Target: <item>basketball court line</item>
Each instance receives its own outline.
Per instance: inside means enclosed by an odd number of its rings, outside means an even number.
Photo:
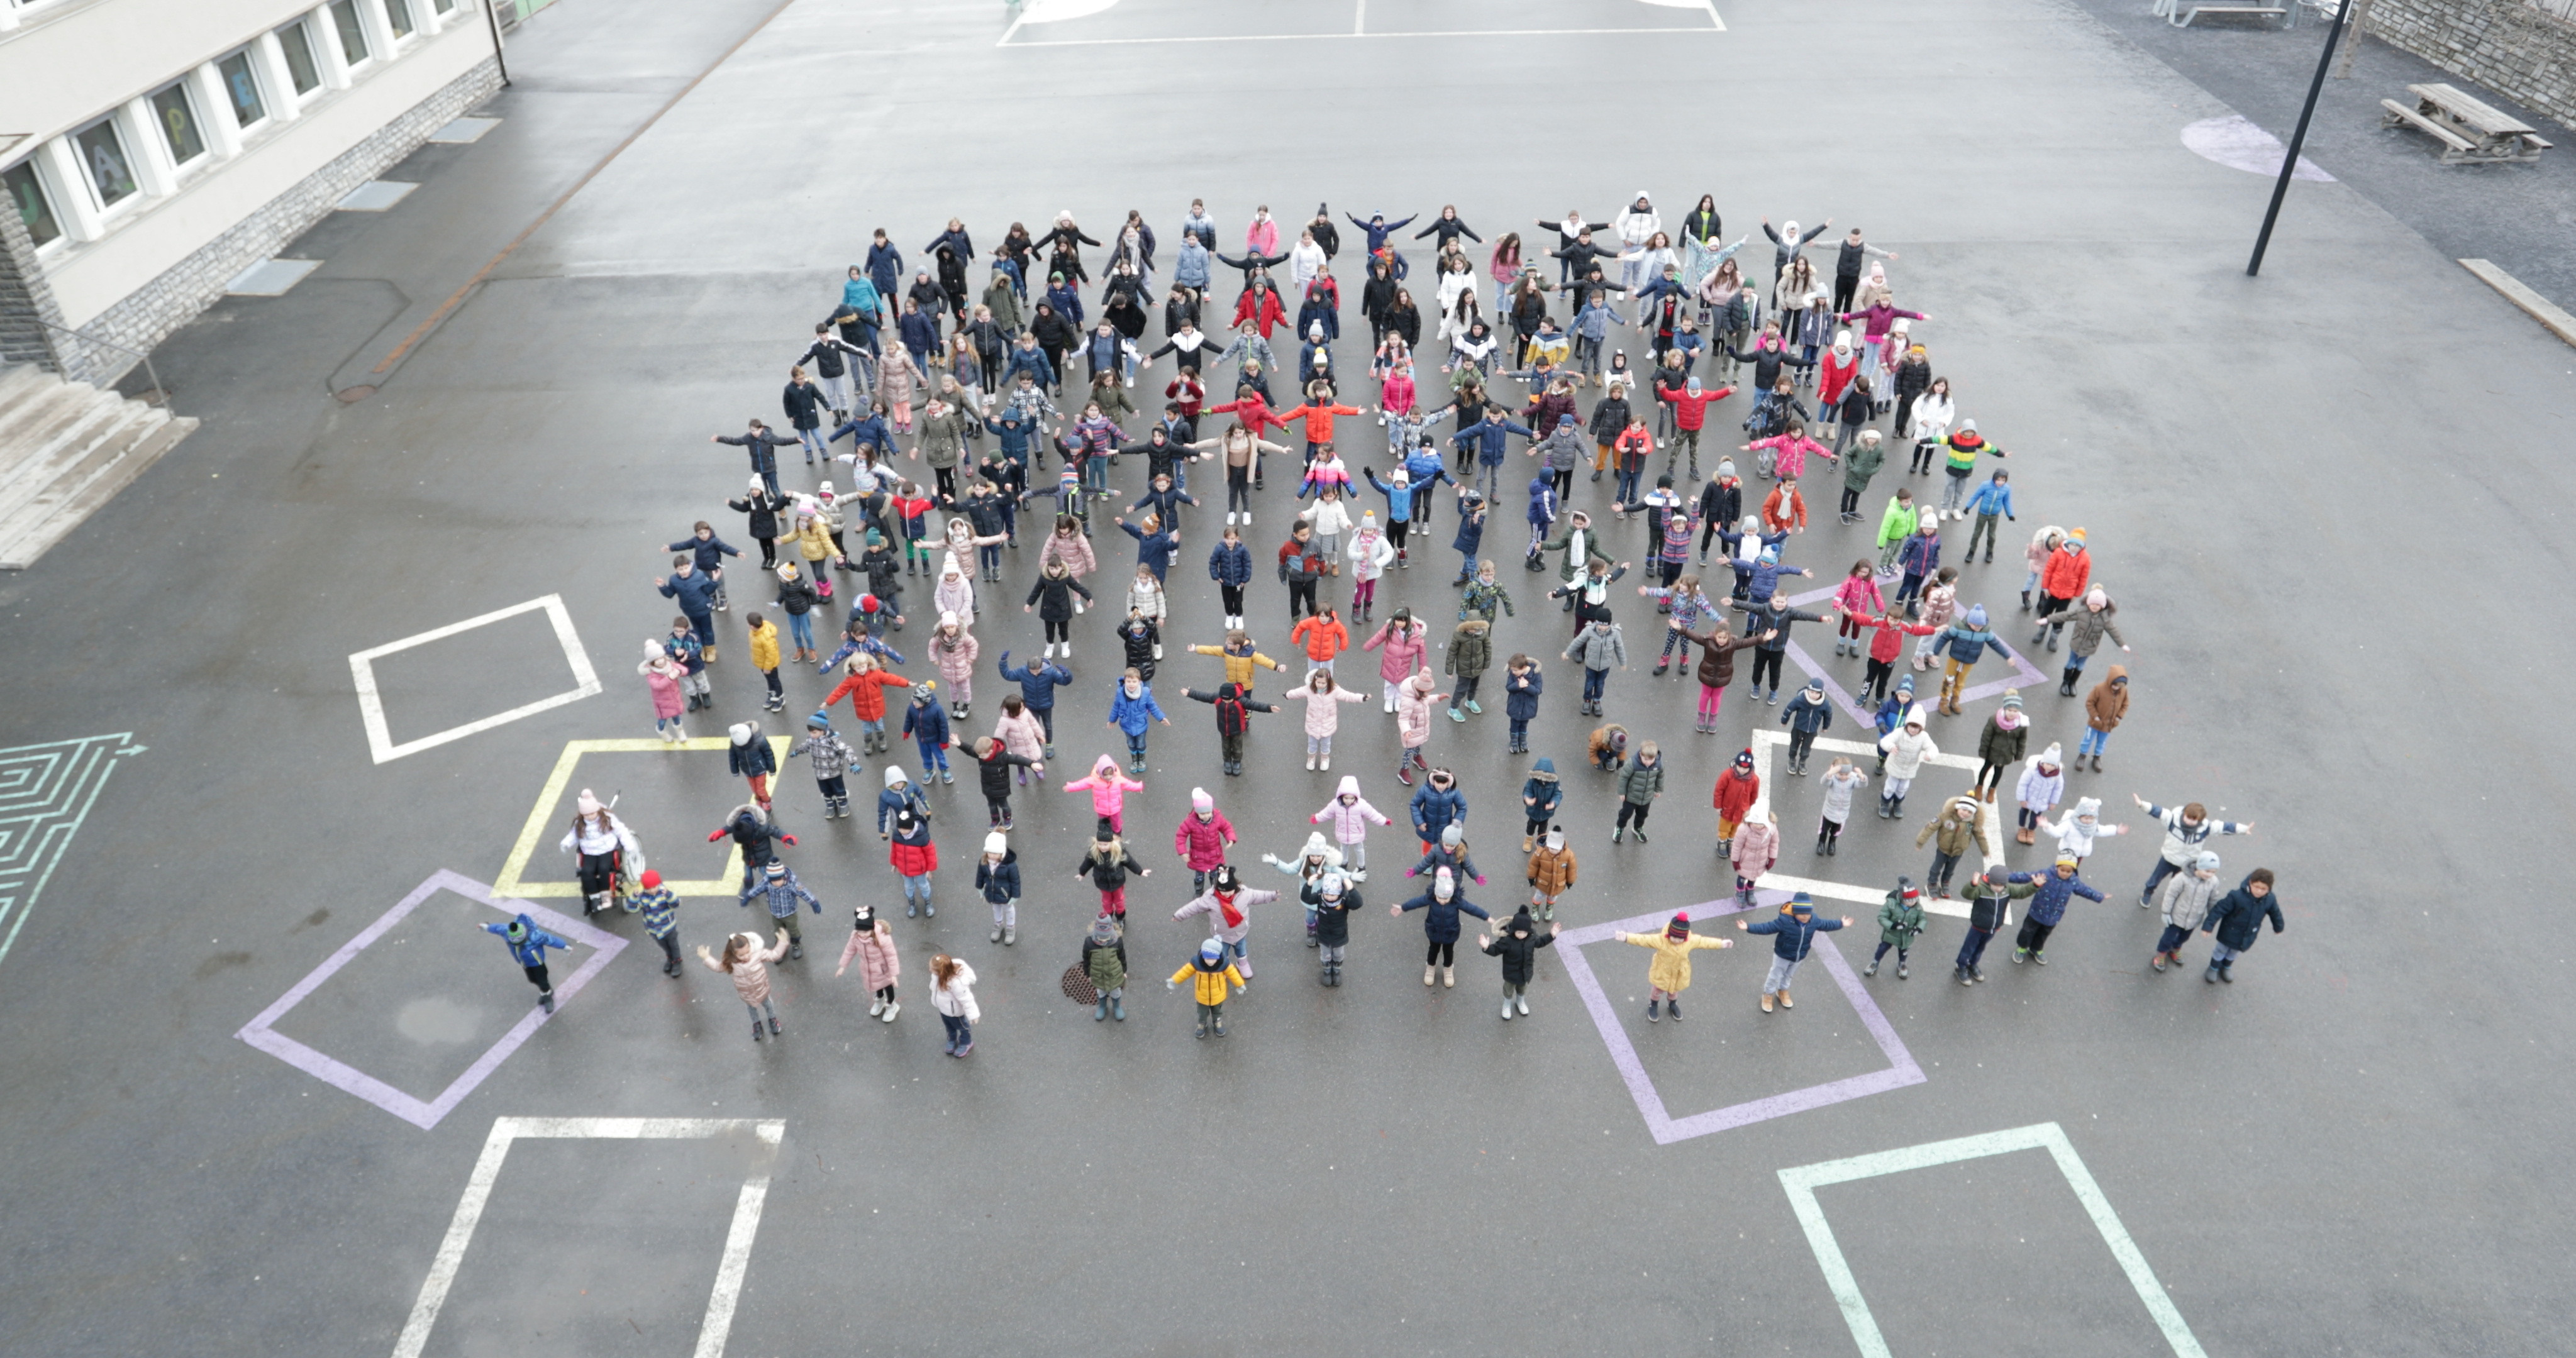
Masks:
[[[568,898],[582,895],[578,881],[524,881],[522,876],[553,824],[555,814],[583,754],[684,751],[720,753],[731,748],[729,738],[718,736],[666,742],[658,737],[568,741],[491,889],[497,894],[515,897]],[[722,878],[697,880],[665,880],[664,887],[684,896],[737,893],[742,865],[739,845],[731,845]],[[786,735],[768,737],[780,768],[784,770],[792,740]]]

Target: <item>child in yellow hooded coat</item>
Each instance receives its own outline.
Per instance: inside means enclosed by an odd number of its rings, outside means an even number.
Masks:
[[[1659,1005],[1668,1006],[1674,1019],[1679,1021],[1678,994],[1691,984],[1691,952],[1701,949],[1724,949],[1734,945],[1729,939],[1692,935],[1688,912],[1677,912],[1661,934],[1618,932],[1612,936],[1618,941],[1651,949],[1655,953],[1649,968],[1650,997],[1647,1015],[1650,1022],[1659,1021]]]
[[[1228,958],[1224,945],[1213,937],[1204,941],[1196,958],[1175,971],[1167,981],[1167,989],[1176,989],[1181,980],[1194,977],[1194,998],[1198,1007],[1198,1038],[1205,1038],[1213,1031],[1220,1039],[1224,1034],[1223,1006],[1229,983],[1239,995],[1244,989],[1244,978]]]

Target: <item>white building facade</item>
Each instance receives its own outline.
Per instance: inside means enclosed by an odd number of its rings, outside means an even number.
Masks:
[[[123,350],[147,351],[220,297],[230,279],[300,235],[351,190],[411,153],[434,131],[490,96],[500,85],[493,26],[477,0],[0,0],[0,183],[11,209],[0,213],[0,361],[35,361],[76,380],[111,379],[137,361]]]

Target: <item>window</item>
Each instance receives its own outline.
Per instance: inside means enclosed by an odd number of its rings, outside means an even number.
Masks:
[[[336,0],[328,8],[335,27],[342,55],[347,65],[355,67],[369,60],[370,53],[357,6],[357,0]]]
[[[139,190],[114,117],[109,117],[77,132],[73,139],[76,156],[89,176],[101,207],[111,207],[134,196]]]
[[[248,52],[238,52],[216,63],[218,77],[227,94],[236,126],[246,129],[264,120],[267,115]]]
[[[301,96],[313,93],[322,83],[307,23],[300,21],[276,32],[295,95]]]
[[[453,13],[456,5],[456,0],[431,0],[434,11],[438,14],[443,15]]]
[[[171,85],[153,94],[149,102],[169,149],[172,163],[184,166],[204,155],[207,145],[183,81]]]
[[[407,0],[384,0],[386,13],[390,29],[394,37],[398,40],[410,37],[414,32],[414,22]]]
[[[62,232],[43,184],[33,162],[24,162],[0,172],[0,185],[5,187],[35,245],[41,247],[61,237]]]

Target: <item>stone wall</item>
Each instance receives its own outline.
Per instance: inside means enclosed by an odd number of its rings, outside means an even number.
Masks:
[[[34,244],[17,211],[0,204],[0,363],[35,363],[51,371],[59,368],[58,345],[67,338],[39,322],[60,326],[64,319],[35,252]]]
[[[485,100],[501,87],[497,61],[489,57],[382,127],[81,327],[84,334],[133,350],[148,351],[220,299],[232,277],[301,236],[350,192],[417,150],[431,133]],[[139,362],[133,355],[57,335],[58,368],[68,377],[104,384],[121,377]],[[0,288],[6,288],[6,263],[0,263]],[[6,296],[0,296],[0,316],[5,316]]]
[[[2525,0],[2372,0],[2365,20],[2370,31],[2387,42],[2494,90],[2526,108],[2576,130],[2576,24],[2555,17]]]

